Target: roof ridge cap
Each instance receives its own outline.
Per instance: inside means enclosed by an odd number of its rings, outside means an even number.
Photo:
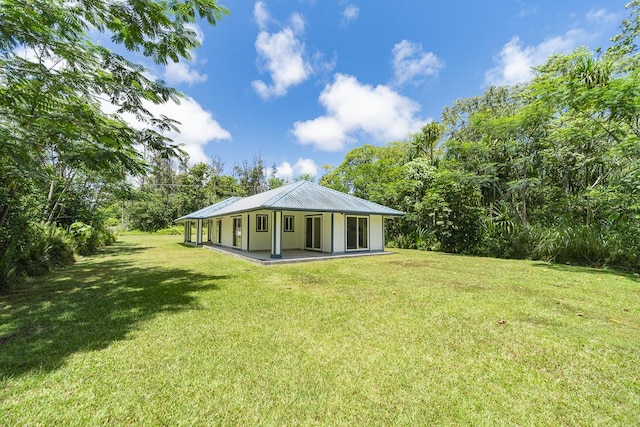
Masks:
[[[266,201],[260,206],[265,207],[266,207],[276,203],[284,197],[289,194],[295,189],[299,187],[304,184],[305,181],[301,181],[286,185],[285,187],[292,187],[286,190],[288,191],[283,191]],[[284,187],[279,187],[279,188],[283,188]]]

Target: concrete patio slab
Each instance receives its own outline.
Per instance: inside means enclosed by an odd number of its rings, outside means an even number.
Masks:
[[[271,258],[270,251],[251,251],[249,252],[237,249],[209,244],[203,244],[202,247],[211,250],[226,254],[262,265],[286,264],[295,263],[317,261],[368,256],[390,255],[394,252],[381,251],[369,252],[358,252],[339,254],[331,254],[313,251],[301,250],[282,250],[282,258]]]

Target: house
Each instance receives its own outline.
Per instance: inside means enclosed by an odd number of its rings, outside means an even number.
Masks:
[[[244,198],[232,197],[177,219],[176,222],[185,224],[184,242],[199,245],[204,243],[248,251],[270,251],[271,258],[282,258],[283,250],[301,250],[316,251],[329,254],[341,254],[353,252],[383,252],[385,243],[384,218],[403,216],[402,212],[307,181],[301,181]],[[205,224],[207,229],[206,241],[203,243],[203,231]]]

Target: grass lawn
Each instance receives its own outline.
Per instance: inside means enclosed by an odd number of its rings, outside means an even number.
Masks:
[[[0,425],[436,425],[638,425],[640,421],[640,276],[612,271],[401,250],[392,255],[273,266],[260,266],[212,251],[181,246],[181,236],[130,235],[100,253],[0,297]]]

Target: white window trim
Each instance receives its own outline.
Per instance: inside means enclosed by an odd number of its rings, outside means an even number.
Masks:
[[[293,215],[284,215],[283,224],[283,232],[295,232],[295,216]],[[287,220],[290,219],[291,224],[291,228],[287,227]]]
[[[268,224],[269,216],[266,214],[256,214],[256,232],[268,232]],[[263,221],[263,227],[260,227],[261,223],[261,218]]]

